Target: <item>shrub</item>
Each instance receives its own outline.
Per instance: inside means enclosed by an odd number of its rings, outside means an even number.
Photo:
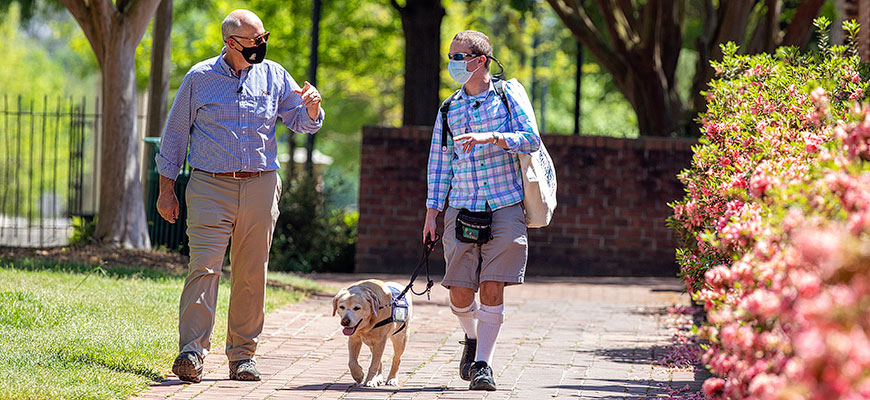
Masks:
[[[320,190],[315,182],[303,177],[289,184],[279,203],[280,215],[277,222],[270,257],[270,269],[282,271],[307,272],[351,272],[353,268],[357,232],[358,212],[339,209],[331,209],[327,208],[329,194]]]
[[[95,235],[97,220],[98,217],[91,218],[79,216],[72,217],[72,232],[69,241],[69,245],[74,246],[82,246],[95,242]]]
[[[708,323],[699,332],[710,344],[702,358],[716,376],[704,383],[705,392],[712,397],[729,399],[870,398],[870,185],[870,107],[855,102],[864,98],[868,84],[862,79],[856,49],[857,23],[844,23],[851,46],[828,46],[826,42],[828,20],[816,20],[822,41],[818,55],[802,55],[793,48],[780,48],[775,55],[741,56],[733,44],[723,45],[724,61],[712,64],[719,75],[707,91],[708,112],[700,118],[705,134],[695,152],[692,167],[679,174],[688,195],[673,204],[674,214],[670,222],[685,241],[677,256],[688,289],[707,311]]]

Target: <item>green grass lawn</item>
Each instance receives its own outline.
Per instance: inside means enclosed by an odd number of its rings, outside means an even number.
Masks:
[[[185,277],[151,270],[92,266],[20,259],[16,260],[0,259],[0,391],[0,399],[44,399],[49,398],[92,399],[125,398],[141,390],[170,371],[172,361],[177,354],[177,309]],[[316,283],[285,274],[270,273],[268,278],[283,282],[279,287],[268,287],[265,306],[268,311],[299,300],[302,292],[321,290]],[[221,281],[212,349],[223,348],[226,333],[226,318],[229,290],[228,281]]]

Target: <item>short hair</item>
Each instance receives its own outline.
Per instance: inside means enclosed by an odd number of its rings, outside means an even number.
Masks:
[[[490,39],[484,34],[480,32],[472,30],[466,30],[456,34],[453,39],[454,41],[468,45],[472,53],[479,54],[487,56],[485,67],[489,70],[490,60],[492,56],[493,48]]]
[[[236,32],[242,25],[241,17],[240,19],[237,15],[234,15],[234,13],[230,13],[223,21],[221,26],[223,41],[226,42],[230,36],[236,33]]]

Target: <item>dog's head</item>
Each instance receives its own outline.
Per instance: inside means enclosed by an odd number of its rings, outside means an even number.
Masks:
[[[372,288],[360,285],[354,285],[340,290],[333,298],[333,317],[337,312],[341,317],[341,325],[343,328],[343,334],[347,336],[352,336],[359,328],[366,328],[372,325],[372,319],[376,318],[378,311],[378,296]]]

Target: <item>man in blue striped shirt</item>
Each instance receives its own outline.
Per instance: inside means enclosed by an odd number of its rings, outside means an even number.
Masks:
[[[292,131],[313,134],[322,126],[323,116],[320,93],[306,81],[301,88],[281,65],[264,59],[269,33],[255,14],[246,10],[234,10],[222,22],[223,48],[219,56],[198,63],[186,74],[177,93],[161,139],[160,152],[156,156],[157,168],[161,176],[157,209],[164,219],[173,223],[178,216],[179,204],[174,192],[175,180],[186,158],[193,170],[186,191],[190,253],[189,271],[181,297],[179,309],[179,354],[173,365],[173,371],[182,381],[197,382],[201,381],[203,361],[210,349],[218,287],[226,247],[231,238],[230,261],[232,269],[226,348],[231,380],[260,380],[254,359],[259,335],[263,328],[266,274],[273,231],[278,217],[278,201],[281,191],[275,127],[278,116]]]
[[[495,82],[489,71],[492,54],[492,44],[487,36],[474,30],[457,33],[450,46],[448,72],[462,87],[448,100],[449,105],[437,116],[429,154],[427,211],[423,234],[424,241],[436,235],[436,215],[445,210],[443,244],[447,266],[442,285],[449,289],[451,310],[458,318],[466,337],[460,365],[460,378],[471,381],[469,387],[473,390],[496,390],[491,367],[494,345],[504,319],[504,286],[523,283],[528,249],[524,210],[521,205],[524,192],[517,153],[534,153],[540,146],[541,140],[531,125],[530,113],[515,100],[524,89],[516,80]],[[491,215],[491,238],[485,243],[472,243],[460,239],[461,224],[458,216],[467,211]],[[446,125],[452,134],[442,136],[442,114],[447,116]],[[474,293],[478,290],[481,304],[477,306]],[[495,84],[503,85],[501,94]],[[449,206],[445,207],[449,193]]]

